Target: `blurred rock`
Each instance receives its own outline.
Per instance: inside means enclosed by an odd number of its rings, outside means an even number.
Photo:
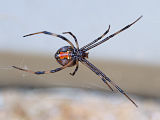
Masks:
[[[160,120],[160,99],[146,98],[135,96],[130,95],[139,106],[138,109],[129,101],[123,96],[118,94],[113,93],[109,93],[101,91],[95,91],[79,89],[71,88],[55,88],[53,89],[31,89],[33,90],[27,89],[1,89],[1,102],[2,100],[0,111],[0,119],[3,120],[59,120],[107,120],[105,119],[114,120],[136,120],[134,119],[143,120]]]

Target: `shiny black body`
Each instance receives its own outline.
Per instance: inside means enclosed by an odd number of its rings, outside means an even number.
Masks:
[[[71,35],[74,39],[76,44],[76,48],[73,44],[73,43],[68,40],[68,39],[61,35],[57,35],[57,34],[45,31],[35,33],[26,35],[24,37],[33,35],[37,34],[41,34],[41,33],[54,36],[60,38],[65,41],[69,43],[70,45],[71,46],[66,46],[62,47],[56,52],[55,57],[58,63],[62,65],[62,67],[57,68],[53,70],[45,71],[39,71],[35,72],[31,70],[24,69],[14,66],[11,67],[24,71],[39,75],[41,74],[54,73],[64,69],[68,67],[70,67],[76,65],[76,67],[73,73],[69,73],[72,75],[75,75],[79,67],[79,61],[91,70],[102,79],[105,84],[113,91],[112,86],[111,88],[110,84],[114,86],[118,91],[124,95],[137,107],[136,103],[119,87],[112,81],[101,71],[86,59],[87,57],[88,59],[88,53],[87,51],[103,43],[121,32],[125,30],[137,22],[142,16],[130,24],[126,26],[118,31],[112,34],[100,41],[99,40],[103,38],[109,31],[110,29],[110,24],[106,32],[102,35],[90,43],[86,45],[81,48],[79,48],[78,42],[76,37],[70,32],[65,32],[62,34],[67,34]]]
[[[55,54],[55,58],[59,64],[61,64],[63,66],[67,65],[67,64],[73,60],[74,61],[73,64],[72,64],[69,66],[68,67],[74,66],[76,63],[76,59],[74,58],[75,54],[74,49],[70,46],[63,46],[65,47],[61,47]]]

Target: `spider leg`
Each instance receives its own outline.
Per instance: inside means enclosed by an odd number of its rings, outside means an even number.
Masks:
[[[102,72],[95,69],[91,66],[89,65],[85,62],[81,61],[84,65],[90,69],[102,79],[105,84],[107,84],[111,91],[114,91],[110,85],[108,83],[103,76]]]
[[[38,71],[34,72],[34,71],[21,68],[14,66],[12,66],[13,68],[27,72],[34,74],[41,75],[39,74],[43,74],[54,73],[64,69],[69,66],[74,62],[72,61],[70,61],[67,65],[57,68],[53,70],[45,71]]]
[[[74,76],[76,72],[77,72],[79,67],[79,63],[77,59],[76,63],[76,67],[73,73],[70,73],[70,75]]]
[[[88,47],[89,46],[93,44],[102,38],[108,33],[110,29],[110,24],[108,28],[105,32],[106,33],[102,33],[104,34],[102,35],[93,41],[88,44],[84,46],[79,50],[81,50]]]
[[[64,32],[61,34],[69,34],[74,38],[78,51],[79,49],[79,45],[76,37],[73,33],[69,32]]]
[[[83,58],[82,60],[81,58],[81,62],[86,65],[87,65],[88,68],[92,69],[91,70],[97,74],[98,73],[94,71],[99,71],[104,79],[102,79],[106,84],[106,81],[110,82],[117,90],[125,96],[126,96],[137,108],[138,106],[126,93],[118,86],[112,81],[103,73],[97,68],[87,60]],[[90,68],[95,68],[93,69]]]
[[[40,32],[29,34],[22,37],[25,37],[37,34],[44,34],[51,35],[57,37],[58,37],[64,40],[70,44],[73,49],[74,47],[74,46],[71,41],[70,41],[66,38],[64,36],[53,33],[47,31],[44,31]]]
[[[125,30],[132,26],[134,24],[142,18],[142,16],[140,16],[140,17],[130,24],[126,26],[118,31],[114,33],[102,40],[97,43],[96,43],[92,45],[87,48],[86,47],[83,51],[85,52],[103,43],[116,35]]]

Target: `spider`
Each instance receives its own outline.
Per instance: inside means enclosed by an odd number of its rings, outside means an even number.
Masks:
[[[17,69],[20,70],[34,74],[41,75],[39,74],[43,74],[54,73],[60,71],[68,67],[71,67],[76,65],[76,67],[73,73],[70,73],[73,77],[78,70],[79,66],[79,61],[87,67],[102,79],[102,80],[113,92],[113,88],[110,85],[110,84],[114,86],[117,90],[125,96],[137,107],[138,107],[136,103],[118,86],[112,81],[101,71],[86,59],[87,57],[88,59],[88,53],[87,51],[105,42],[116,35],[123,31],[127,29],[134,24],[143,17],[141,15],[140,17],[130,24],[126,26],[118,31],[112,34],[100,41],[99,40],[103,38],[109,31],[110,29],[110,24],[107,30],[99,37],[93,41],[86,45],[81,48],[79,48],[79,45],[77,39],[74,34],[73,34],[70,32],[63,32],[63,34],[67,34],[71,35],[74,39],[76,44],[76,47],[74,46],[72,42],[71,42],[65,37],[64,36],[53,33],[46,31],[45,31],[29,34],[22,37],[25,37],[37,34],[41,34],[41,33],[54,36],[62,39],[70,44],[70,46],[65,46],[60,48],[55,54],[55,59],[56,59],[58,63],[62,65],[63,66],[52,70],[46,71],[38,71],[34,72],[34,71],[13,66],[12,67]]]

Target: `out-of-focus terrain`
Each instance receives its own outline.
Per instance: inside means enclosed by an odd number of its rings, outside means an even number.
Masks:
[[[15,86],[22,87],[52,87],[56,86],[73,87],[91,88],[95,89],[99,89],[103,90],[108,89],[107,87],[99,77],[86,67],[83,65],[81,63],[78,71],[75,76],[72,76],[68,74],[72,72],[73,72],[75,68],[76,67],[70,67],[56,73],[50,74],[36,75],[29,73],[24,72],[13,68],[10,66],[17,66],[23,68],[29,69],[34,71],[43,70],[49,70],[54,69],[61,66],[56,62],[54,56],[48,56],[20,54],[6,53],[0,53],[1,58],[0,59],[0,86],[5,87]],[[111,80],[115,81],[117,85],[118,85],[125,90],[130,93],[147,96],[160,97],[159,90],[160,92],[160,66],[155,66],[144,64],[134,64],[122,62],[114,61],[105,61],[95,60],[89,59],[92,63],[108,76]]]
[[[3,120],[107,120],[160,120],[160,105],[159,101],[152,98],[145,98],[141,97],[131,96],[137,103],[140,106],[137,108],[127,100],[124,96],[100,91],[76,89],[62,88],[56,88],[52,89],[34,89],[30,90],[24,89],[1,89],[0,98],[0,119]]]
[[[159,93],[160,89],[159,85],[160,77],[160,66],[153,65],[127,63],[123,62],[114,61],[110,61],[90,60],[96,66],[100,69],[109,77],[119,85],[122,89],[126,91],[131,98],[137,103],[139,107],[137,108],[127,99],[121,94],[117,93],[117,91],[111,92],[109,90],[102,80],[90,70],[81,64],[80,65],[79,70],[74,77],[68,74],[74,70],[74,67],[68,68],[62,71],[52,74],[40,75],[36,75],[17,70],[10,67],[14,65],[23,68],[34,70],[47,70],[54,69],[60,66],[53,57],[49,56],[33,55],[22,54],[8,53],[0,53],[0,84],[1,88],[0,93],[0,119],[5,120],[65,120],[70,120],[74,119],[79,120],[103,120],[107,119],[114,120],[133,120],[137,119],[144,120],[160,120],[160,95]]]

